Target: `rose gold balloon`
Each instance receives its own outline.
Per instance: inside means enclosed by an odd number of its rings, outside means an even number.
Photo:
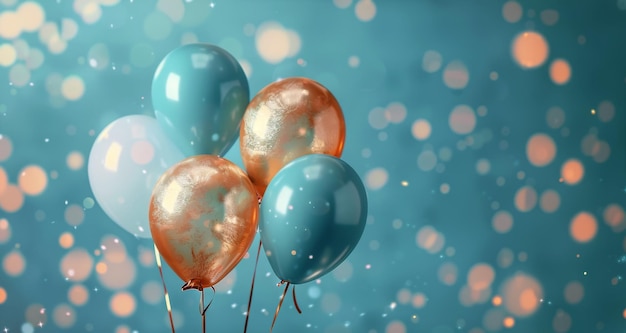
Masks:
[[[221,280],[236,266],[246,253],[257,232],[258,206],[257,196],[254,186],[243,171],[230,161],[213,155],[197,155],[184,160],[175,165],[163,174],[155,186],[152,194],[149,215],[150,227],[153,239],[158,249],[165,260],[178,276],[186,283],[183,289],[195,288],[200,289],[213,286]]]
[[[244,115],[240,131],[240,148],[243,162],[250,178],[255,185],[260,196],[263,195],[267,186],[275,174],[285,165],[296,158],[308,154],[325,154],[340,157],[342,152],[345,138],[345,123],[342,111],[337,101],[330,91],[320,84],[307,78],[288,78],[267,85],[251,100]]]

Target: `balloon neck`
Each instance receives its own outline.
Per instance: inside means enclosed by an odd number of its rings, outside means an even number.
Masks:
[[[202,291],[204,288],[200,280],[195,279],[191,279],[182,286],[182,290],[185,291],[191,289],[197,289],[198,291]]]

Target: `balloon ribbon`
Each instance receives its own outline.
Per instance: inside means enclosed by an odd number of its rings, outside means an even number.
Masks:
[[[272,332],[278,315],[282,306],[285,297],[288,291],[289,285],[290,287],[290,282],[282,281],[276,286],[280,286],[284,283],[286,283],[286,285],[275,312],[270,330],[270,332]],[[302,312],[298,304],[296,297],[295,288],[295,284],[292,289],[292,293],[294,305],[299,314],[303,313]]]
[[[209,302],[206,306],[204,306],[205,300],[205,296],[204,289],[203,287],[199,287],[198,289],[201,293],[199,308],[201,316],[202,324],[202,333],[206,333],[206,312],[212,303],[216,292],[215,288],[213,286],[209,287],[213,290],[213,296]]]
[[[158,249],[154,243],[154,247],[156,262],[158,267],[161,280],[164,291],[164,294],[166,306],[168,312],[169,320],[172,332],[173,333],[175,333],[175,328],[173,320],[172,311],[169,296],[165,282],[162,267],[160,254]]]
[[[250,290],[249,298],[247,308],[245,323],[243,332],[246,333],[247,331],[248,324],[249,320],[252,301],[255,279],[256,274],[262,245],[262,241],[260,239],[255,262]]]

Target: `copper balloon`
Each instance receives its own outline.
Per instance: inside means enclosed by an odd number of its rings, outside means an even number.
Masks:
[[[197,155],[184,160],[175,165],[163,174],[155,186],[151,198],[149,214],[150,228],[154,242],[164,259],[178,276],[186,283],[183,289],[201,289],[213,286],[225,277],[241,260],[249,248],[256,234],[258,219],[258,198],[254,187],[244,171],[228,160],[212,155]]]
[[[298,157],[309,154],[324,154],[340,157],[342,152],[345,138],[345,121],[340,105],[330,91],[320,84],[307,78],[287,78],[265,86],[251,101],[244,114],[240,131],[240,147],[243,163],[260,196],[264,194],[266,187],[277,172],[288,163]]]

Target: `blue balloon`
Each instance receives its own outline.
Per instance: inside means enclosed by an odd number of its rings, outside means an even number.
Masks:
[[[365,188],[356,171],[345,162],[333,156],[320,154],[311,154],[295,159],[280,170],[274,177],[268,186],[261,204],[259,228],[265,252],[272,268],[278,277],[283,281],[295,284],[305,283],[323,276],[341,264],[355,248],[361,237],[365,226],[368,206]]]
[[[203,154],[210,154],[223,156],[238,138],[240,123],[249,101],[249,87],[246,75],[237,60],[229,53],[223,49],[211,44],[196,43],[185,45],[175,49],[165,56],[156,70],[152,83],[152,101],[158,123],[170,139],[188,157]]]

